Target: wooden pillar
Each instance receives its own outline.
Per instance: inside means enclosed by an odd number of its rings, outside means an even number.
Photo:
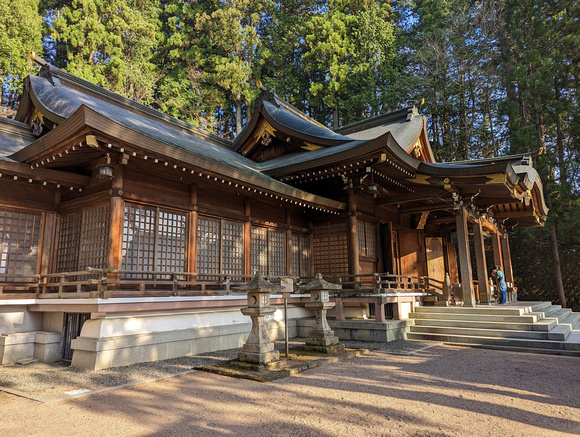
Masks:
[[[189,193],[189,203],[193,206],[193,210],[189,214],[189,222],[187,238],[187,265],[186,267],[188,272],[193,273],[197,272],[197,239],[198,219],[197,204],[198,200],[197,193],[197,186],[191,183]],[[189,278],[186,280],[193,280],[197,278]]]
[[[481,218],[473,225],[475,254],[476,258],[476,265],[479,293],[479,299],[481,303],[491,303],[487,267],[486,262],[484,240]]]
[[[110,200],[109,223],[108,254],[106,268],[121,269],[122,265],[122,247],[124,216],[124,202],[121,196],[123,188],[123,166],[119,165],[115,165],[114,172],[114,178],[111,184],[111,192],[112,196]]]
[[[348,200],[348,229],[347,229],[349,241],[349,275],[358,275],[360,271],[358,245],[357,215],[356,199],[353,188],[349,187],[347,192]],[[357,277],[352,280],[357,280]]]
[[[493,250],[494,266],[497,265],[501,266],[503,271],[502,257],[502,253],[500,241],[500,234],[496,227],[496,231],[492,236],[492,246]]]
[[[503,266],[503,270],[505,274],[505,280],[513,286],[513,275],[511,259],[511,255],[509,245],[508,236],[506,232],[501,239],[501,247]]]
[[[251,266],[251,203],[249,198],[244,198],[244,214],[246,217],[246,222],[244,223],[243,234],[243,246],[244,268],[244,275],[252,275]]]
[[[290,227],[286,232],[286,275],[290,276],[292,273],[292,254],[293,256],[292,248],[293,250],[292,243],[292,226],[291,211],[288,209],[286,209],[286,224]],[[298,276],[301,274],[298,272]]]
[[[56,252],[55,251],[55,242],[57,222],[57,213],[50,211],[43,214],[43,226],[42,239],[40,243],[41,247],[39,249],[40,259],[37,263],[36,274],[46,274],[51,272],[51,260]]]
[[[458,244],[461,278],[461,282],[464,304],[466,306],[475,306],[475,301],[472,278],[472,268],[470,258],[468,233],[467,218],[467,212],[464,206],[460,206],[459,210],[456,213],[456,220]]]
[[[374,211],[374,215],[377,220],[376,227],[376,236],[375,234],[376,247],[377,265],[375,273],[381,272],[385,272],[384,262],[384,258],[383,243],[381,236],[382,236],[381,228],[382,228],[379,218],[379,210],[375,200]]]

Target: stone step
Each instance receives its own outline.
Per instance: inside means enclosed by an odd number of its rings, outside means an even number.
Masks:
[[[493,345],[479,344],[470,344],[454,343],[454,345],[480,348],[498,350],[502,350],[514,352],[519,352],[539,354],[543,354],[560,355],[569,356],[580,357],[580,350],[556,349],[545,349],[524,347],[510,346]]]
[[[416,318],[414,321],[415,326],[437,326],[458,327],[482,329],[497,330],[531,331],[541,331],[546,332],[555,327],[558,323],[554,320],[540,321],[536,323],[503,322],[485,321],[478,322],[471,320],[453,320],[431,319]]]
[[[498,315],[521,315],[525,314],[531,310],[530,306],[526,312],[526,308],[520,307],[515,307],[511,308],[508,306],[491,306],[469,307],[453,307],[431,306],[419,306],[415,308],[415,312],[419,314],[427,313],[431,314],[435,313],[440,314],[460,314],[471,315],[475,314]]]
[[[478,322],[495,322],[518,323],[536,323],[539,319],[537,314],[516,315],[512,313],[508,313],[502,314],[482,312],[482,311],[470,314],[468,313],[442,312],[430,312],[418,311],[409,315],[412,319],[426,319],[449,320],[475,321]]]
[[[463,336],[488,337],[499,338],[522,339],[547,340],[551,339],[563,341],[566,338],[560,338],[562,335],[557,335],[552,338],[550,336],[551,332],[527,330],[510,330],[490,329],[482,328],[484,329],[462,327],[440,326],[419,326],[415,325],[410,327],[410,332],[415,333],[439,334]]]
[[[445,334],[429,333],[407,332],[407,340],[423,340],[472,345],[482,345],[493,346],[514,347],[521,348],[526,350],[530,349],[541,349],[555,351],[567,350],[580,352],[580,343],[568,343],[561,341],[512,338],[502,338],[486,336],[469,336]]]

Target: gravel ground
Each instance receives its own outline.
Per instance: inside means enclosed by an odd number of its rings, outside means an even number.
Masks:
[[[424,342],[396,342],[385,344],[358,344],[374,350],[363,356],[324,365],[287,378],[264,383],[195,371],[173,377],[46,403],[39,402],[0,391],[0,402],[3,414],[0,429],[1,437],[19,436],[253,436],[518,436],[533,437],[580,435],[580,359],[576,357],[540,355],[453,346]],[[28,383],[19,384],[19,377],[27,373],[36,394],[45,386],[59,387],[63,379],[79,376],[83,384],[90,382],[101,388],[114,384],[141,381],[191,369],[192,365],[235,358],[236,350],[222,353],[96,372],[86,372],[60,368],[51,372],[37,364],[2,368],[0,380],[5,381],[9,373],[16,387],[24,388]]]
[[[140,383],[168,377],[192,371],[193,367],[215,364],[237,358],[237,354],[242,348],[234,349],[172,359],[155,362],[141,363],[128,366],[96,371],[92,371],[71,367],[68,362],[44,363],[39,362],[23,365],[17,364],[0,366],[0,387],[24,394],[40,400],[58,400],[69,397],[82,395],[91,392],[108,388]],[[437,343],[433,342],[401,341],[381,343],[348,341],[343,343],[348,348],[378,350],[394,353],[408,353]],[[304,343],[304,339],[292,339],[289,343],[290,348],[299,346]],[[277,341],[275,345],[278,350],[283,351],[285,346],[284,342]]]

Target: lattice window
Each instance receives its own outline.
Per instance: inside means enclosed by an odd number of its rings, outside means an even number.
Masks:
[[[308,236],[300,234],[292,234],[292,254],[291,275],[303,277],[309,276],[310,250]]]
[[[0,210],[0,280],[9,282],[31,281],[33,276],[36,272],[36,267],[38,252],[38,245],[40,232],[41,214],[31,214]]]
[[[313,229],[313,253],[312,257],[314,265],[314,269],[316,273],[321,273],[324,275],[344,275],[348,274],[348,249],[347,230],[346,223],[327,223],[316,224]]]
[[[122,269],[138,271],[154,271],[181,272],[185,271],[186,235],[186,215],[154,208],[132,205],[125,205],[125,211],[122,250]],[[143,275],[130,275],[127,277],[143,277]]]
[[[366,253],[369,256],[376,256],[377,251],[376,250],[376,242],[377,228],[376,224],[366,222],[365,225],[365,231]]]
[[[156,269],[160,271],[185,271],[186,235],[186,219],[185,215],[171,212],[159,211],[158,218],[158,226],[157,233],[158,237],[157,264]]]
[[[251,227],[251,273],[253,274],[257,272],[263,275],[268,275],[268,244],[267,229],[263,228]]]
[[[243,225],[240,223],[227,222],[223,221],[222,246],[222,263],[223,265],[221,273],[235,275],[244,273],[243,256]]]
[[[87,267],[100,268],[107,268],[108,241],[109,211],[108,205],[93,209],[83,211],[81,221],[79,265],[79,270],[83,270]]]
[[[205,218],[199,217],[198,222],[197,247],[197,273],[220,274],[220,250],[221,228],[219,220]],[[211,278],[200,277],[198,279],[209,279]]]
[[[359,221],[357,223],[357,230],[358,240],[359,254],[369,256],[376,256],[376,225],[372,223]]]
[[[59,272],[70,272],[78,270],[81,232],[82,218],[82,214],[78,213],[61,217],[59,236],[56,271]]]
[[[282,277],[286,275],[286,233],[283,231],[268,230],[269,256],[269,275]]]
[[[256,227],[252,227],[251,234],[251,265],[252,273],[258,272],[264,275],[275,276],[286,276],[286,235],[285,231],[269,230],[265,228]]]
[[[198,236],[197,269],[198,273],[234,275],[241,275],[244,273],[243,232],[243,224],[235,222],[200,217],[198,221]],[[216,278],[200,276],[199,278],[210,280]]]
[[[122,250],[122,270],[147,271],[155,270],[155,248],[156,226],[156,210],[143,207],[125,205]],[[137,277],[135,274],[129,277]]]

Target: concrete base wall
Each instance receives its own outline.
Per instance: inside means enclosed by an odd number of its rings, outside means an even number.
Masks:
[[[344,321],[328,320],[329,325],[339,340],[349,340],[371,342],[388,342],[398,340],[405,340],[405,336],[408,331],[409,321],[397,321],[375,322],[370,320],[360,321]],[[297,329],[299,337],[307,337],[314,324],[314,320],[310,319],[302,319],[297,321]]]
[[[72,341],[71,346],[74,350],[72,362],[73,366],[94,370],[130,365],[136,363],[161,360],[202,353],[241,347],[246,340],[251,329],[251,319],[240,314],[239,309],[228,310],[169,312],[107,315],[103,317],[99,316],[85,322],[80,336]],[[272,340],[284,338],[284,323],[282,313],[278,311],[266,320],[268,333]],[[303,308],[289,308],[288,313],[289,337],[297,337],[296,319],[311,316],[311,312]]]
[[[37,331],[33,332],[13,333],[0,335],[0,364],[7,364],[16,362],[27,359],[37,359],[43,362],[53,362],[60,359],[60,345],[61,335],[57,332]]]
[[[18,304],[4,305],[0,302],[0,334],[5,334],[43,330],[43,319],[42,314],[27,311],[27,303]]]

